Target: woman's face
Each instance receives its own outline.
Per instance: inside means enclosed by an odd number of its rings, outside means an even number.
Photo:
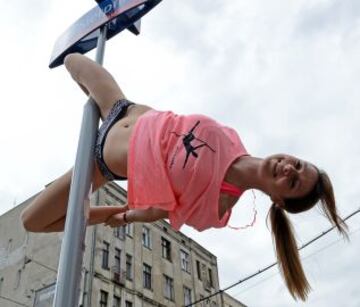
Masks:
[[[289,155],[283,154],[277,154],[265,158],[261,167],[261,174],[265,181],[265,183],[268,192],[273,201],[279,204],[282,204],[282,200],[289,198],[298,198],[307,195],[314,187],[318,179],[318,173],[315,167],[311,163]]]

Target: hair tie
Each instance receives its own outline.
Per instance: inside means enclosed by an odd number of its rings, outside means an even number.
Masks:
[[[281,210],[282,208],[279,204],[275,203],[273,204],[275,208],[276,209]]]

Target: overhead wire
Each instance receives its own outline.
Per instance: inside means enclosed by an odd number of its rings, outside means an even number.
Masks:
[[[205,297],[186,305],[183,306],[185,307],[190,307],[203,301],[209,300],[209,299],[230,289],[256,276],[268,270],[278,264],[278,262],[275,262],[242,279],[238,281],[223,289],[221,289]],[[331,231],[337,227],[334,225],[320,234],[315,237],[304,244],[299,248],[298,249],[299,251],[303,249],[321,238]],[[360,208],[353,212],[343,219],[344,222],[360,212]]]
[[[340,238],[336,240],[331,242],[328,244],[318,249],[312,253],[308,255],[301,258],[303,260],[305,260],[329,248],[343,240],[344,239]],[[272,274],[273,275],[268,276],[262,280],[257,283],[254,284],[234,295],[234,297],[243,293],[253,288],[262,283],[275,276],[279,274],[279,271],[276,272]],[[360,231],[360,227],[356,229],[348,234],[350,236]]]

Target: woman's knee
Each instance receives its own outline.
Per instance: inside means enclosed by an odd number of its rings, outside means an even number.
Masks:
[[[72,54],[68,54],[64,59],[64,64],[66,68],[69,72],[73,78],[73,79],[78,80],[79,72],[81,67],[80,62],[82,57],[85,57],[79,53],[70,53]]]
[[[40,224],[41,223],[37,222],[35,218],[31,215],[30,210],[27,209],[29,208],[25,208],[21,213],[20,218],[21,221],[25,230],[31,232],[41,232],[43,229]]]

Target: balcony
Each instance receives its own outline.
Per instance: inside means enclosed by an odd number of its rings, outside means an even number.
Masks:
[[[114,266],[111,269],[111,278],[113,282],[119,285],[125,286],[126,275],[126,271],[119,268],[120,267]]]
[[[210,292],[213,287],[210,281],[209,280],[205,280],[203,283],[204,288],[205,290]]]

